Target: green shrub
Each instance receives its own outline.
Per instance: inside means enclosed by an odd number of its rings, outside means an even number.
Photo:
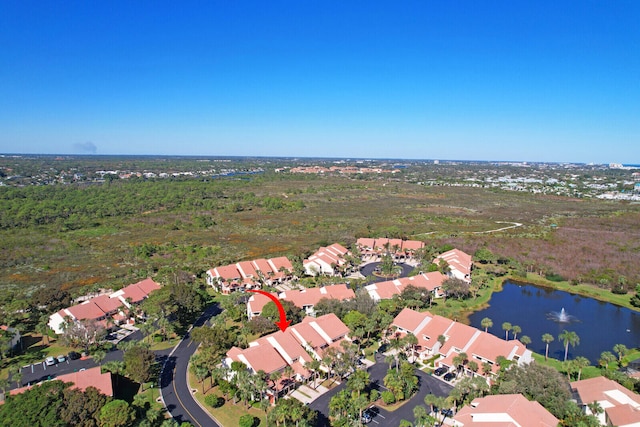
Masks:
[[[210,406],[214,408],[216,408],[221,407],[224,403],[224,399],[216,395],[212,394],[205,396],[205,403]]]
[[[384,390],[381,394],[382,399],[384,403],[388,405],[391,404],[395,403],[396,399],[394,393],[388,390]]]
[[[240,416],[239,423],[239,427],[253,427],[255,424],[255,419],[252,415],[248,414],[247,414]]]

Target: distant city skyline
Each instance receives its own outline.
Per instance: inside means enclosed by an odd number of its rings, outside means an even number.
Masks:
[[[55,154],[235,156],[559,162],[640,164],[640,3],[634,1],[500,2],[344,2],[252,1],[191,3],[160,1],[149,3],[114,2],[108,3],[24,1],[0,5],[0,153]]]

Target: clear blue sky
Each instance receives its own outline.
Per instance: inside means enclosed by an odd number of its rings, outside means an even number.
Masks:
[[[5,0],[0,2],[0,153],[61,153],[307,156],[640,163],[640,0],[556,1],[300,1],[52,1]]]

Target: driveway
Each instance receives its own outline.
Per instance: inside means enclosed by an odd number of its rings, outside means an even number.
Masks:
[[[437,396],[447,397],[453,387],[445,382],[435,377],[416,369],[416,373],[419,379],[419,391],[406,403],[401,407],[395,411],[391,412],[379,407],[374,408],[376,413],[372,420],[372,424],[377,425],[393,427],[399,426],[401,420],[404,419],[414,422],[413,408],[420,405],[424,405],[424,399],[426,395],[431,393]],[[309,405],[309,407],[319,412],[317,427],[329,425],[329,402],[332,396],[333,396],[346,387],[346,380],[343,383],[321,396]],[[376,352],[376,363],[368,369],[373,386],[381,391],[384,390],[383,379],[387,373],[389,368],[388,364],[384,363],[384,356]]]

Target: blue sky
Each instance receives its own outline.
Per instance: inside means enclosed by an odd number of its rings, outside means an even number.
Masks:
[[[111,2],[6,0],[0,3],[0,152],[15,153],[230,155],[552,161],[640,163],[640,1],[621,1],[354,1],[115,1]]]

